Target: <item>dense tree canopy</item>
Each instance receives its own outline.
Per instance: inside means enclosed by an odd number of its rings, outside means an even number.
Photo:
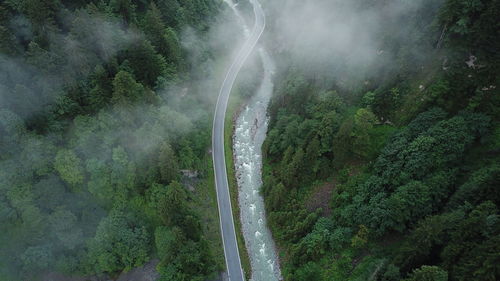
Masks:
[[[463,1],[459,0],[405,2],[390,1],[378,2],[360,0],[353,1],[356,8],[369,14],[402,5],[401,19],[388,19],[388,28],[377,33],[387,57],[394,56],[396,61],[378,64],[375,72],[350,73],[348,69],[314,72],[310,68],[323,68],[293,57],[296,53],[286,49],[275,54],[284,62],[270,108],[270,129],[264,146],[265,162],[263,191],[271,229],[282,252],[282,270],[286,280],[493,280],[500,279],[498,242],[499,216],[498,182],[500,101],[498,97],[498,53],[493,45],[500,41],[498,30],[499,2],[494,0]],[[353,57],[331,60],[348,65]]]
[[[347,2],[368,19],[349,32],[358,47],[365,43],[356,28],[374,30],[369,37],[377,42],[376,58],[370,63],[365,56],[334,54],[339,57],[321,57],[324,45],[309,62],[294,57],[293,47],[274,43],[270,49],[279,63],[274,82],[276,87],[269,109],[269,131],[264,146],[263,194],[270,228],[279,247],[283,274],[286,280],[437,280],[500,280],[500,171],[499,24],[500,0],[453,0],[387,1],[353,0]],[[10,281],[43,279],[45,274],[55,272],[76,276],[114,276],[157,258],[160,280],[193,281],[209,280],[222,268],[213,251],[218,233],[207,233],[213,221],[208,219],[203,205],[216,204],[204,197],[201,204],[196,192],[189,191],[179,169],[198,170],[203,184],[207,179],[212,105],[203,84],[193,86],[195,79],[206,80],[207,72],[220,70],[213,63],[213,45],[207,39],[222,2],[210,0],[22,0],[0,1],[0,280]],[[282,34],[276,34],[278,21],[268,21],[268,38],[281,38]],[[382,15],[384,30],[371,29],[373,15]],[[280,9],[302,1],[276,0]],[[293,29],[295,40],[303,44],[303,34]],[[339,2],[316,0],[317,5]],[[265,10],[273,18],[273,9]]]
[[[187,63],[186,52],[180,44],[181,31],[189,29],[199,37],[205,36],[219,11],[219,2],[206,0],[188,1],[166,0],[151,1],[119,0],[26,1],[1,1],[0,7],[0,146],[0,280],[44,280],[46,273],[57,272],[73,276],[105,275],[115,276],[156,258],[162,260],[159,269],[164,280],[205,280],[219,270],[220,263],[211,252],[216,245],[209,245],[199,211],[202,207],[193,205],[193,195],[185,190],[179,169],[200,170],[200,181],[206,181],[206,151],[209,141],[209,123],[207,118],[195,118],[182,110],[207,100],[194,88],[186,89],[182,100],[166,101],[166,87],[181,88],[199,71]],[[208,54],[213,51],[207,42],[200,42],[197,47]],[[196,111],[207,115],[211,105],[204,102]],[[204,64],[207,57],[188,61],[194,64]],[[179,230],[178,239],[168,239]],[[160,237],[154,233],[166,233],[166,237]]]

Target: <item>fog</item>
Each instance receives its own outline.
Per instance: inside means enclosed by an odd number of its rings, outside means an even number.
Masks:
[[[398,57],[406,55],[414,56],[416,60],[424,60],[428,46],[434,45],[437,38],[421,38],[416,42],[412,42],[409,38],[415,38],[416,26],[421,25],[429,29],[438,29],[423,18],[435,14],[442,1],[420,0],[351,1],[339,0],[278,0],[276,1],[264,1],[264,6],[272,17],[268,20],[269,30],[265,42],[273,49],[276,54],[281,54],[280,64],[282,69],[296,66],[308,77],[316,78],[325,76],[335,80],[341,87],[343,82],[350,81],[351,85],[343,85],[349,87],[371,77],[386,69],[398,67]],[[392,50],[387,47],[395,45],[408,46],[409,55]]]
[[[59,30],[51,30],[47,39],[49,48],[30,44],[28,52],[32,55],[26,60],[17,53],[0,55],[0,224],[14,231],[5,232],[0,242],[0,274],[20,272],[28,253],[44,253],[42,260],[70,251],[81,255],[89,238],[94,237],[98,223],[107,213],[111,206],[93,193],[104,187],[90,174],[83,175],[89,184],[72,186],[62,181],[59,174],[54,170],[55,156],[59,149],[70,147],[76,152],[84,169],[94,164],[101,173],[115,173],[110,166],[118,164],[115,159],[116,149],[126,149],[125,161],[138,165],[125,164],[124,168],[138,174],[135,179],[126,179],[138,185],[148,176],[141,166],[157,159],[156,150],[166,141],[178,141],[192,133],[209,134],[212,113],[224,72],[244,37],[231,10],[223,7],[205,35],[188,26],[179,31],[179,38],[186,56],[187,77],[165,83],[160,81],[153,90],[159,98],[159,107],[140,103],[129,107],[114,106],[102,109],[95,113],[76,116],[74,120],[68,121],[66,129],[51,128],[52,133],[34,132],[29,126],[45,113],[57,111],[60,106],[66,106],[64,100],[68,90],[89,78],[97,67],[107,64],[113,64],[117,55],[146,37],[138,28],[124,25],[121,21],[98,13],[91,14],[80,11],[74,13],[66,11],[60,17],[70,32]],[[25,18],[17,17],[9,23],[20,33],[15,36],[29,42],[33,38],[33,28]],[[28,245],[20,243],[8,243],[15,231],[23,232]],[[8,224],[10,219],[21,221],[21,225],[15,226]],[[58,264],[51,264],[46,270],[54,271]],[[43,232],[51,235],[41,236]],[[30,235],[36,239],[29,240]]]
[[[50,30],[48,33],[49,47],[47,51],[34,43],[30,43],[28,50],[28,61],[24,61],[21,57],[14,55],[8,56],[0,54],[0,98],[0,107],[9,108],[24,118],[29,118],[48,109],[52,105],[63,95],[64,88],[82,79],[86,79],[96,66],[107,62],[120,51],[124,50],[144,36],[136,29],[124,29],[122,25],[117,19],[107,18],[99,14],[92,15],[82,11],[61,15],[65,26],[72,29],[73,33],[64,33],[59,30]],[[10,23],[17,38],[21,38],[25,41],[33,40],[33,28],[28,20],[21,16],[16,16]],[[55,70],[58,74],[54,75]]]
[[[47,39],[49,48],[45,49],[30,43],[26,61],[18,54],[0,54],[0,136],[0,197],[0,223],[16,217],[24,222],[15,229],[36,236],[47,227],[55,234],[30,242],[29,248],[44,249],[48,254],[85,247],[85,241],[94,235],[98,223],[106,214],[106,208],[96,202],[91,193],[85,192],[76,194],[53,173],[54,159],[59,147],[72,147],[78,154],[84,167],[92,161],[112,161],[114,152],[110,148],[125,148],[128,159],[140,164],[130,168],[139,175],[135,182],[146,176],[139,166],[157,156],[152,155],[165,140],[178,140],[198,131],[209,133],[213,108],[225,71],[244,39],[238,20],[229,8],[224,6],[207,33],[202,35],[192,27],[184,27],[179,33],[189,75],[173,82],[160,81],[152,90],[158,95],[160,107],[155,108],[141,103],[128,108],[110,107],[66,121],[67,128],[49,128],[53,133],[35,132],[29,127],[42,114],[66,109],[65,93],[90,76],[96,67],[113,62],[117,55],[145,37],[138,28],[124,25],[121,21],[98,13],[73,12],[65,11],[60,17],[63,26],[69,30],[51,30]],[[418,16],[434,9],[442,1],[428,0],[390,0],[361,5],[359,0],[264,0],[261,5],[266,9],[268,26],[263,42],[278,64],[278,75],[291,68],[300,68],[305,77],[333,80],[348,88],[377,74],[382,69],[389,69],[398,64],[398,56],[409,55],[425,60],[425,48],[412,48],[409,54],[394,53],[386,47],[387,39],[409,45],[420,42],[408,42],[408,35],[412,32],[412,24],[418,24]],[[242,96],[252,93],[262,75],[262,66],[255,52],[247,62],[239,76],[236,88]],[[16,271],[23,265],[19,255],[26,250],[25,246],[0,240],[0,263],[8,264],[5,270]],[[34,28],[26,18],[18,16],[9,23],[19,39],[27,43],[33,39]],[[68,225],[61,225],[53,220],[45,221],[41,214],[62,217]],[[433,44],[437,38],[421,38],[423,42]],[[241,0],[241,8],[245,12],[245,1]],[[52,46],[63,46],[59,50]]]

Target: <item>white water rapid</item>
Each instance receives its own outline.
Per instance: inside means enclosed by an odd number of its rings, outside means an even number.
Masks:
[[[236,127],[233,138],[233,147],[236,173],[239,191],[238,197],[240,208],[240,216],[245,243],[250,257],[252,272],[251,281],[273,281],[282,280],[275,244],[270,231],[267,226],[263,199],[259,192],[262,185],[262,168],[261,147],[266,135],[268,126],[267,107],[273,91],[273,84],[272,79],[275,69],[274,62],[263,47],[258,49],[264,70],[264,75],[259,88],[236,120]],[[246,34],[249,32],[244,20],[232,0],[224,0],[232,8],[239,20]],[[256,0],[252,4],[260,5]]]

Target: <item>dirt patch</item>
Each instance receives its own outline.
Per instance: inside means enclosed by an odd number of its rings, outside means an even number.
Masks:
[[[331,199],[333,191],[335,188],[335,182],[331,181],[319,186],[314,190],[312,194],[305,203],[306,209],[312,212],[320,208],[322,209],[322,215],[327,216],[331,215],[330,199]]]

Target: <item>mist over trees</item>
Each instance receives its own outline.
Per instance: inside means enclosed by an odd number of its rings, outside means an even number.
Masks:
[[[180,39],[188,29],[192,38],[209,38],[209,31],[220,11],[221,3],[207,0],[193,1],[162,0],[154,1],[115,0],[96,1],[23,0],[19,1],[2,1],[0,7],[0,168],[0,280],[38,280],[51,271],[76,276],[113,276],[144,264],[152,259],[160,259],[158,267],[162,280],[204,280],[217,272],[221,266],[212,252],[215,245],[208,245],[198,208],[193,207],[191,195],[180,182],[180,169],[198,170],[203,177],[207,175],[206,154],[210,139],[209,111],[211,107],[207,93],[200,94],[195,86],[181,90],[169,90],[197,79],[201,72],[196,67],[210,65],[212,46],[200,40],[197,52],[204,53],[204,57],[192,58]],[[172,95],[186,95],[186,102],[175,101]]]
[[[263,190],[270,227],[281,251],[282,271],[286,280],[498,280],[500,276],[498,239],[500,235],[498,188],[499,184],[499,94],[498,22],[500,2],[494,0],[394,1],[357,1],[268,1],[271,34],[266,39],[278,60],[277,88],[270,106],[270,129],[264,147],[265,161]]]
[[[280,250],[282,273],[289,281],[354,280],[406,281],[421,280],[500,280],[500,257],[499,184],[500,177],[499,30],[499,0],[261,0],[267,16],[267,30],[262,39],[277,63],[276,86],[269,110],[269,132],[263,148],[263,188],[269,225]],[[208,213],[195,192],[187,189],[179,170],[198,170],[202,183],[208,180],[212,105],[217,91],[212,75],[221,67],[215,63],[218,56],[231,56],[230,44],[242,35],[225,22],[221,0],[5,0],[0,2],[0,281],[37,280],[55,272],[70,276],[93,276],[111,278],[156,259],[160,280],[208,280],[224,267],[216,252],[221,251],[217,233],[210,233]],[[245,92],[259,84],[242,73],[240,78]],[[240,1],[243,11],[250,4]]]

